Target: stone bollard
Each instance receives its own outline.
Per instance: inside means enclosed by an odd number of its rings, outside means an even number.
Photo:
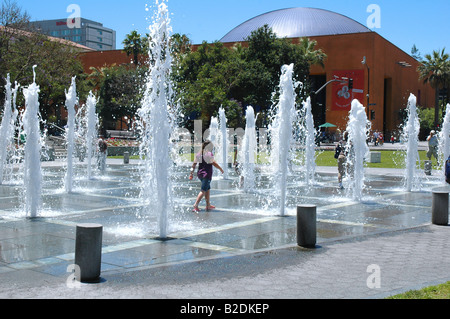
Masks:
[[[449,219],[449,191],[433,191],[432,204],[432,224],[444,226],[448,225]]]
[[[425,174],[427,175],[431,175],[432,169],[432,161],[426,160],[428,161],[424,161],[424,166]]]
[[[297,207],[297,242],[299,246],[309,248],[313,248],[316,246],[317,234],[317,207],[313,205],[303,205]]]
[[[129,164],[130,160],[130,154],[129,152],[125,152],[124,155],[124,164]]]
[[[101,265],[102,238],[103,226],[98,224],[78,224],[76,230],[75,264],[79,267],[80,273],[80,278],[76,278],[79,282],[94,283],[100,281]]]

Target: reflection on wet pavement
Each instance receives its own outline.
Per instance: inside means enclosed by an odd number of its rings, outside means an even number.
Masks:
[[[112,272],[199,259],[217,258],[269,249],[296,245],[296,206],[303,204],[317,204],[318,220],[317,231],[318,243],[347,237],[379,233],[384,231],[414,227],[430,223],[431,189],[444,186],[438,179],[425,180],[423,191],[408,193],[403,190],[401,177],[388,175],[368,175],[362,202],[355,202],[346,197],[345,192],[338,189],[336,175],[329,173],[317,173],[316,184],[309,188],[302,182],[301,173],[289,176],[286,217],[278,216],[279,202],[266,175],[260,174],[257,180],[258,190],[253,193],[246,194],[237,187],[237,178],[231,174],[230,180],[214,179],[212,183],[212,200],[217,209],[208,213],[204,208],[198,215],[190,211],[199,190],[199,182],[187,180],[188,166],[174,168],[174,212],[170,217],[169,240],[157,240],[157,217],[145,212],[143,202],[139,197],[139,171],[135,165],[110,165],[106,173],[91,180],[80,177],[75,179],[74,193],[65,194],[63,182],[64,171],[57,167],[46,167],[44,171],[43,210],[37,219],[26,219],[21,208],[21,194],[20,185],[0,185],[0,273],[22,269],[31,269],[55,276],[65,276],[67,267],[73,262],[75,245],[75,226],[80,223],[101,223],[104,227],[102,265],[102,272]],[[76,167],[82,177],[84,168]]]

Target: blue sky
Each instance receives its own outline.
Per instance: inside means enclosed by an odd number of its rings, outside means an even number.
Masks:
[[[200,43],[204,40],[211,42],[221,38],[232,29],[243,22],[256,16],[274,10],[293,7],[314,7],[333,11],[347,16],[367,26],[367,20],[371,13],[367,11],[368,5],[377,4],[381,10],[381,28],[372,29],[409,54],[412,46],[416,45],[422,55],[445,47],[450,53],[450,22],[447,17],[450,10],[450,0],[425,1],[421,0],[339,0],[219,0],[168,0],[168,6],[172,16],[172,27],[174,32],[187,34],[192,40],[194,44]],[[65,11],[70,4],[77,4],[81,8],[81,17],[101,22],[106,27],[117,30],[117,48],[122,48],[122,42],[126,34],[135,29],[142,33],[146,32],[155,8],[154,0],[131,0],[127,1],[103,0],[16,0],[19,6],[28,12],[33,20],[55,19],[66,18],[71,14]]]

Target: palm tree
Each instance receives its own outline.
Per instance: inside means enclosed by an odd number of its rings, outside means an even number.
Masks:
[[[320,49],[316,50],[315,47],[317,45],[317,41],[308,39],[309,38],[302,38],[299,43],[300,50],[303,55],[310,66],[315,65],[319,65],[323,67],[324,67],[324,63],[327,57],[327,55]]]
[[[436,90],[435,95],[435,127],[437,127],[439,123],[439,96],[440,90],[444,90],[448,91],[450,87],[450,58],[449,54],[445,53],[445,48],[440,51],[435,51],[431,54],[426,54],[424,59],[418,67],[419,77],[425,84],[428,83]]]
[[[138,61],[139,54],[141,54],[145,53],[145,47],[144,42],[140,34],[135,30],[130,33],[131,34],[126,35],[126,39],[122,42],[124,46],[124,50],[127,54],[128,56],[133,55],[133,62],[136,67],[138,66],[139,59]]]
[[[106,66],[104,67],[90,67],[90,69],[91,73],[87,76],[87,78],[90,82],[93,89],[94,90],[99,90],[102,83],[106,75],[106,72],[108,68]],[[116,66],[115,62],[111,67],[115,67]]]

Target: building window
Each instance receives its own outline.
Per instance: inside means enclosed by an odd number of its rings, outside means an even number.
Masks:
[[[74,36],[72,41],[77,42],[81,42],[81,36]]]
[[[97,31],[100,33],[98,34],[103,35],[103,32],[99,30]]]
[[[82,30],[80,28],[76,28],[72,30],[72,34],[77,35],[78,35],[82,34]]]
[[[54,37],[58,37],[59,35],[59,31],[52,31],[51,30],[50,35]]]
[[[103,39],[100,37],[97,38],[99,42],[103,42]]]
[[[70,35],[70,30],[62,30],[61,33],[61,35],[65,36]]]

